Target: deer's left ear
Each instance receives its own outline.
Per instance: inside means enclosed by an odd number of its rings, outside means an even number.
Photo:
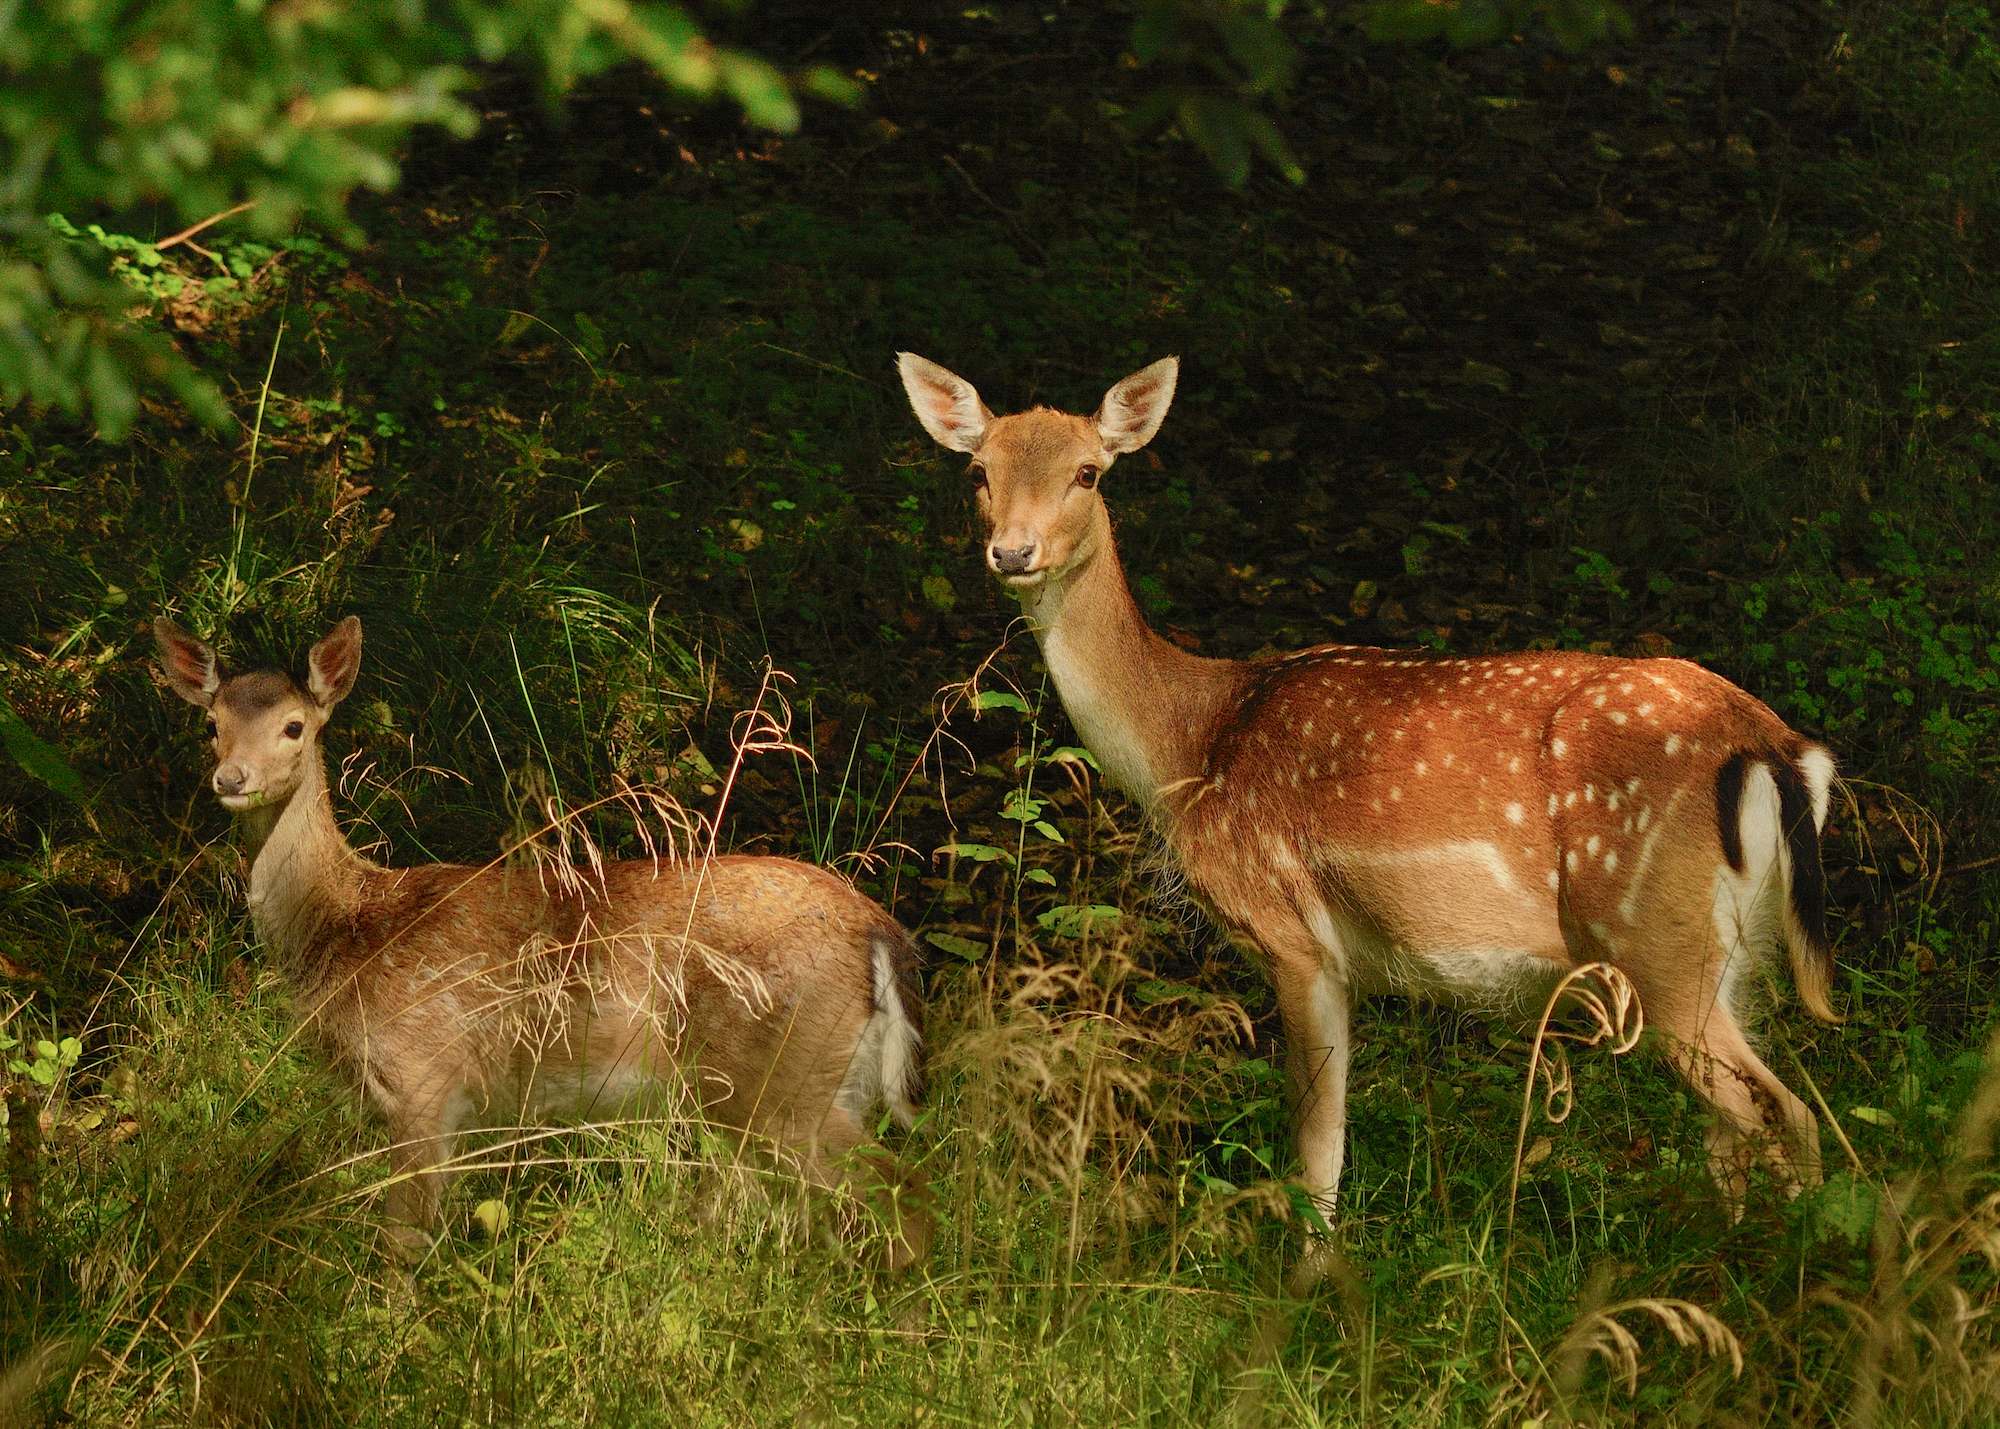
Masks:
[[[357,677],[361,653],[362,626],[359,618],[349,615],[332,632],[314,646],[307,657],[309,693],[323,709],[330,709],[350,692]]]
[[[204,709],[210,706],[221,684],[217,659],[212,649],[164,616],[155,619],[153,626],[161,669],[170,688],[183,699]]]
[[[1094,420],[1107,452],[1124,455],[1144,447],[1156,434],[1164,420],[1177,388],[1178,358],[1168,356],[1121,380],[1107,392]]]

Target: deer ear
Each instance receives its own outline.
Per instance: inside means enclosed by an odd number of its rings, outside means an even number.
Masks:
[[[350,692],[357,677],[361,653],[362,627],[358,618],[350,615],[341,621],[332,633],[313,646],[307,658],[309,693],[322,708],[331,708]]]
[[[993,418],[971,384],[945,368],[914,353],[898,353],[897,365],[908,399],[925,430],[946,449],[967,453],[977,451]]]
[[[1178,358],[1168,356],[1121,380],[1107,392],[1094,420],[1105,449],[1114,454],[1130,453],[1143,447],[1158,433],[1177,388]]]
[[[184,700],[204,708],[209,707],[221,683],[216,655],[210,647],[182,629],[165,616],[156,618],[153,627],[161,668],[170,688]]]

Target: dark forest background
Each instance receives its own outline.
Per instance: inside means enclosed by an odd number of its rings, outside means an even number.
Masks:
[[[1993,1144],[2000,1074],[1986,1063],[2000,898],[2000,426],[2000,47],[1983,6],[1680,0],[1577,32],[1523,9],[1472,48],[1292,6],[1239,53],[1201,13],[1003,1],[985,6],[772,4],[706,17],[713,39],[822,82],[788,133],[614,64],[555,97],[531,65],[479,69],[473,133],[412,132],[394,186],[271,234],[232,218],[163,248],[185,216],[138,200],[61,214],[63,251],[116,267],[140,373],[161,339],[220,392],[221,427],[194,385],[138,380],[117,439],[118,385],[0,414],[0,1043],[10,1071],[15,1213],[0,1260],[0,1413],[298,1423],[381,1420],[1412,1423],[1988,1423],[1999,1412]],[[1272,1000],[1258,974],[1160,888],[1136,811],[1095,785],[1007,598],[984,577],[969,486],[910,417],[891,365],[903,348],[964,373],[995,408],[1089,408],[1116,377],[1178,352],[1181,390],[1160,439],[1106,479],[1128,572],[1153,621],[1188,648],[1237,656],[1336,639],[1457,651],[1558,647],[1700,659],[1834,746],[1845,777],[1826,842],[1845,1027],[1819,1028],[1778,998],[1766,1050],[1827,1123],[1828,1187],[1721,1221],[1702,1165],[1700,1114],[1663,1067],[1576,1053],[1577,1111],[1512,1145],[1529,1053],[1515,1030],[1388,1001],[1361,1016],[1341,1231],[1349,1264],[1310,1301],[1278,1291],[1296,1246]],[[375,1131],[288,1036],[282,995],[254,954],[225,816],[206,795],[198,721],[155,687],[147,622],[164,610],[244,663],[291,663],[343,613],[367,627],[362,683],[328,734],[354,839],[390,861],[481,858],[622,780],[655,784],[720,822],[724,845],[825,861],[883,900],[926,943],[937,1087],[918,1144],[948,1231],[928,1272],[891,1284],[778,1233],[755,1207],[704,1225],[684,1138],[636,1125],[496,1159],[454,1194],[457,1232],[409,1286],[371,1257]],[[795,749],[738,758],[741,710],[787,708]],[[634,848],[630,825],[599,808],[575,816],[608,849]]]

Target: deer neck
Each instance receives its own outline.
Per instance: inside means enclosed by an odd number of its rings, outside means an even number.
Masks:
[[[1100,506],[1085,554],[1061,574],[1021,593],[1022,603],[1067,714],[1109,781],[1152,813],[1162,793],[1200,776],[1223,709],[1241,686],[1242,663],[1194,656],[1154,633],[1146,623],[1128,587],[1113,540],[1108,513]]]
[[[363,878],[371,866],[351,849],[334,818],[323,763],[312,757],[300,786],[284,801],[256,808],[243,815],[250,869],[249,904],[258,937],[296,981],[331,953],[326,935],[331,928],[350,921],[359,904]]]

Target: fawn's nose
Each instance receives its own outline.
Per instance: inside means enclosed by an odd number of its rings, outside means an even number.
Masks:
[[[1002,575],[1023,574],[1031,570],[1038,547],[1036,542],[1032,541],[1024,545],[1008,548],[995,543],[989,547],[989,562],[995,572]]]
[[[233,763],[227,763],[217,767],[212,777],[212,783],[214,790],[218,795],[229,796],[242,793],[247,782],[248,772],[242,765]]]

